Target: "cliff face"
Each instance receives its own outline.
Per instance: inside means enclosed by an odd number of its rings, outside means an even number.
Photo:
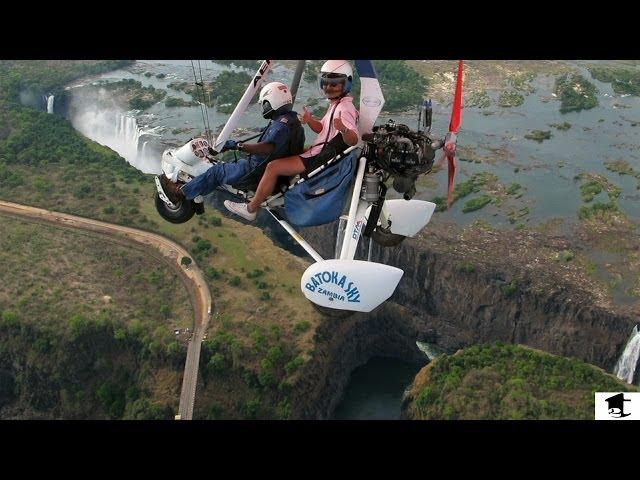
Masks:
[[[327,319],[316,335],[316,353],[308,366],[306,379],[300,384],[299,397],[293,404],[300,405],[299,418],[327,418],[339,402],[352,370],[376,355],[389,356],[426,364],[426,357],[416,347],[416,340],[434,343],[449,353],[474,344],[497,341],[526,345],[558,355],[578,358],[611,372],[635,323],[632,315],[617,312],[578,266],[558,264],[548,260],[551,252],[568,246],[566,239],[546,237],[542,234],[480,230],[466,233],[451,227],[437,227],[426,233],[425,238],[407,239],[397,247],[383,248],[374,244],[371,260],[403,268],[405,274],[392,298],[370,314],[358,314],[343,320]],[[332,258],[336,224],[303,230],[304,237],[326,258]],[[361,244],[356,258],[366,258],[367,239]]]

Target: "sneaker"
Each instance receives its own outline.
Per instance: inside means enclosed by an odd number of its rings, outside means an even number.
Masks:
[[[175,204],[179,203],[186,199],[181,187],[183,184],[182,182],[178,183],[171,182],[164,174],[158,176],[162,187],[165,193],[171,202]]]
[[[224,200],[224,205],[228,210],[250,221],[255,221],[257,214],[257,212],[251,213],[248,210],[248,203],[236,202],[232,202],[228,200]]]

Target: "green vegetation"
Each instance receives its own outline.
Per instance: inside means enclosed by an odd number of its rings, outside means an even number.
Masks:
[[[226,329],[218,330],[212,338],[205,340],[202,344],[201,367],[206,373],[206,382],[212,381],[219,386],[220,381],[233,375],[242,378],[242,382],[250,392],[245,396],[252,405],[250,409],[236,407],[240,418],[288,418],[290,412],[283,411],[283,405],[288,403],[292,385],[291,380],[299,371],[306,361],[291,344],[282,341],[283,332],[278,325],[267,326],[262,323],[251,326],[250,336],[250,344],[243,342],[237,335]],[[236,325],[247,325],[243,322],[231,321],[226,322],[228,328],[232,328]],[[231,417],[232,409],[225,409],[227,413],[224,418]],[[232,398],[225,401],[232,404],[238,400]],[[277,406],[270,411],[269,404]]]
[[[530,84],[538,75],[534,72],[523,72],[521,73],[517,73],[509,76],[508,82],[515,90],[525,92],[525,94],[529,94],[535,92],[535,88]]]
[[[216,102],[218,106],[218,110],[224,113],[231,113],[242,96],[253,76],[243,72],[223,71],[211,82],[212,94],[216,98]],[[252,99],[252,103],[257,102],[257,95]]]
[[[472,263],[468,262],[464,262],[460,264],[459,269],[462,272],[467,273],[471,273],[475,272],[476,268]]]
[[[595,196],[602,192],[602,185],[597,181],[593,180],[588,182],[581,185],[580,189],[582,197],[582,201],[587,203],[593,200]]]
[[[424,77],[407,65],[405,60],[374,60],[374,64],[377,72],[381,87],[386,99],[384,107],[386,111],[399,111],[414,108],[421,103],[429,82]]]
[[[447,198],[443,196],[437,196],[433,198],[430,201],[436,204],[436,209],[434,211],[439,212],[443,211],[447,209]]]
[[[3,266],[3,289],[0,297],[0,381],[12,386],[0,395],[0,408],[4,410],[1,418],[81,419],[171,419],[177,409],[180,376],[186,355],[186,345],[176,340],[172,329],[191,325],[192,315],[188,295],[174,272],[144,253],[112,243],[102,237],[2,217],[3,234],[0,238],[0,260]],[[171,308],[162,303],[168,298],[172,299]]]
[[[564,122],[560,124],[550,124],[550,126],[556,128],[556,129],[561,131],[565,131],[571,128],[572,126],[573,125],[569,123],[565,121],[566,122]]]
[[[626,160],[618,159],[620,160],[604,162],[605,166],[609,171],[616,172],[620,175],[630,175],[634,177],[639,181],[636,189],[640,189],[640,171],[635,170]]]
[[[628,94],[636,96],[640,96],[640,71],[620,68],[590,67],[589,71],[592,77],[597,80],[607,83],[610,83],[615,93],[620,94]]]
[[[202,103],[209,107],[213,107],[215,103],[215,96],[213,96],[212,83],[204,84],[202,88],[192,83],[186,82],[171,82],[167,87],[175,90],[184,92],[192,97],[192,103],[196,105]],[[202,92],[204,87],[204,93]],[[180,104],[175,106],[181,106]]]
[[[195,101],[186,101],[183,99],[174,97],[170,97],[165,100],[165,105],[167,108],[182,107],[187,107],[196,106],[199,104]]]
[[[505,91],[501,93],[498,99],[498,105],[502,107],[516,107],[522,105],[524,102],[524,96],[516,91]]]
[[[514,280],[507,284],[502,286],[503,294],[504,292],[505,296],[510,297],[514,295],[518,290],[518,280]]]
[[[604,223],[611,224],[615,222],[617,215],[621,213],[617,204],[614,202],[605,203],[597,202],[589,206],[584,206],[579,209],[578,215],[581,220],[597,219],[603,221]]]
[[[479,192],[483,187],[496,182],[498,179],[496,175],[486,172],[475,173],[469,180],[457,184],[454,188],[454,202],[470,194]]]
[[[143,87],[141,82],[133,79],[125,79],[115,82],[102,81],[98,83],[100,87],[110,91],[119,96],[123,96],[128,99],[128,107],[132,109],[144,110],[163,100],[167,94],[165,90],[157,89],[152,86]]]
[[[475,174],[469,179],[455,185],[453,193],[453,203],[473,193],[482,193],[481,195],[467,201],[462,208],[463,213],[471,212],[482,208],[493,202],[498,208],[511,197],[516,198],[520,198],[524,193],[521,185],[517,183],[512,184],[508,188],[500,184],[496,175],[488,172],[480,172]],[[444,211],[447,207],[447,198],[440,196],[431,199],[432,202],[436,204],[436,211]],[[528,214],[528,210],[523,214]]]
[[[552,135],[550,131],[533,130],[529,133],[524,135],[524,138],[536,141],[539,143],[542,143],[542,141],[550,139]]]
[[[246,277],[249,278],[256,278],[260,277],[264,275],[264,271],[259,269],[255,269],[251,272],[246,273]]]
[[[471,107],[486,108],[491,106],[491,100],[486,90],[477,91],[472,93],[470,98],[468,102],[465,106]]]
[[[56,94],[61,91],[63,86],[75,79],[89,75],[96,75],[101,73],[126,67],[135,62],[127,60],[80,61],[69,60],[65,61],[41,60],[32,60],[30,61],[0,61],[0,83],[1,87],[0,94],[5,99],[17,99],[21,90],[33,90],[43,93],[49,92]]]
[[[483,195],[467,201],[462,209],[463,213],[466,213],[477,210],[482,208],[491,202],[492,198],[487,195]]]
[[[618,204],[618,200],[622,192],[622,189],[608,180],[605,176],[586,173],[582,173],[574,178],[582,182],[580,188],[583,202],[588,203],[592,201],[595,197],[603,191],[607,192],[609,203],[597,202],[589,206],[582,206],[578,212],[578,217],[582,220],[596,220],[602,223],[612,225],[624,216],[620,210]]]
[[[573,73],[571,74],[564,74],[556,79],[555,88],[555,92],[561,100],[560,113],[566,113],[572,111],[577,111],[594,108],[598,105],[598,100],[597,96],[599,92],[595,85],[590,82],[581,75]]]
[[[309,330],[311,326],[311,325],[308,321],[304,320],[303,321],[297,322],[294,327],[294,333],[299,334],[303,333]]]
[[[592,420],[594,409],[594,391],[638,391],[637,387],[629,385],[596,367],[576,359],[564,358],[522,346],[497,343],[493,345],[479,345],[467,348],[452,355],[441,356],[426,367],[427,373],[421,383],[413,385],[408,396],[409,401],[408,417],[414,419],[481,419],[485,420],[556,419],[575,419]]]
[[[568,250],[562,250],[562,251],[556,254],[555,260],[557,261],[568,262],[574,259],[575,255],[572,251]]]
[[[187,93],[191,96],[195,105],[199,102],[203,103],[209,107],[216,105],[219,111],[223,113],[231,113],[233,109],[245,91],[253,76],[243,71],[238,72],[234,71],[222,71],[211,83],[205,83],[202,88],[191,83],[185,82],[173,82],[168,85],[169,88]],[[254,97],[251,102],[256,102],[258,97]]]
[[[525,206],[517,210],[513,210],[508,213],[507,217],[510,223],[513,224],[515,223],[522,218],[529,214],[529,208]]]
[[[580,189],[583,202],[587,203],[592,201],[596,195],[600,194],[603,190],[606,191],[611,202],[616,202],[622,193],[622,189],[608,180],[605,176],[587,173],[583,173],[576,176],[575,179],[582,182]]]
[[[518,183],[513,183],[507,188],[506,193],[508,195],[514,195],[518,193],[522,188],[522,186]]]

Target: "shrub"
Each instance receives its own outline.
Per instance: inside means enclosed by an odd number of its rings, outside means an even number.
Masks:
[[[303,358],[301,357],[296,357],[295,359],[289,362],[285,365],[285,370],[287,374],[291,374],[294,372],[305,363]]]
[[[297,322],[294,327],[294,333],[299,334],[308,331],[311,325],[309,321],[303,320],[304,321]]]

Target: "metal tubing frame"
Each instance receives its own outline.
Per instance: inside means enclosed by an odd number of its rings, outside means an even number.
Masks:
[[[271,214],[273,218],[277,220],[280,225],[293,237],[295,241],[303,247],[316,262],[325,260],[307,241],[302,237],[289,223],[284,220],[280,218],[269,208],[265,207],[266,210]]]
[[[362,156],[359,160],[359,163],[354,186],[352,196],[348,217],[347,225],[345,229],[345,236],[343,241],[340,259],[347,259],[348,253],[349,252],[352,239],[352,234],[350,233],[354,230],[355,218],[359,204],[366,161],[366,157]],[[359,235],[356,243],[359,239]]]

